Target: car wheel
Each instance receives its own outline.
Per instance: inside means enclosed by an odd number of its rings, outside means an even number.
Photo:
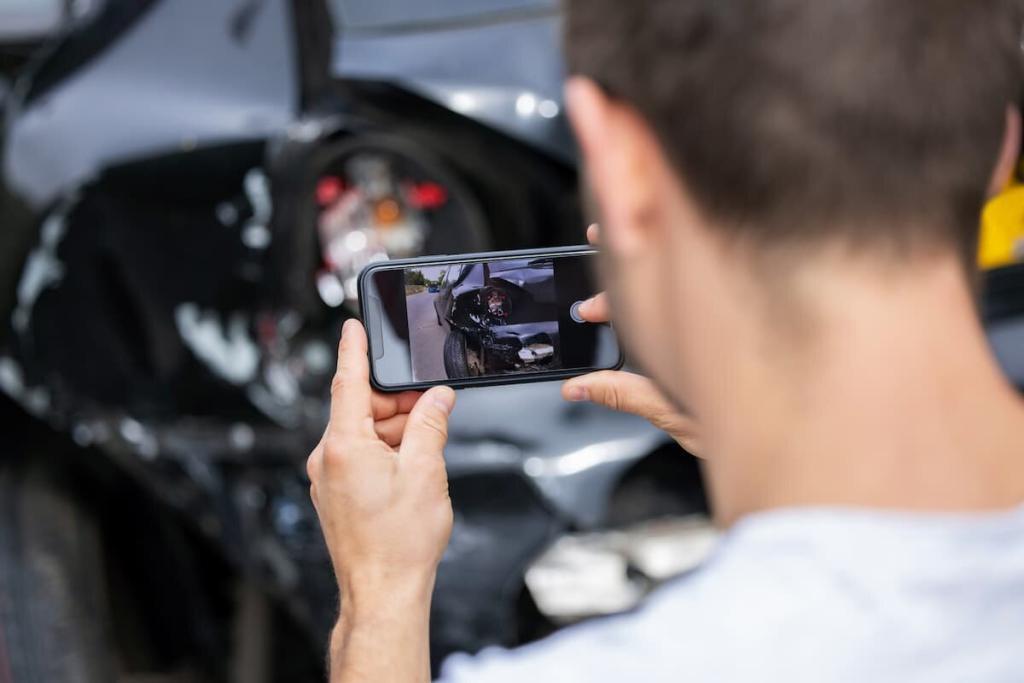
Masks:
[[[465,334],[459,331],[453,330],[447,334],[444,344],[443,354],[444,365],[448,379],[460,379],[472,376],[468,355],[467,339]]]
[[[0,470],[0,681],[110,681],[116,679],[112,623],[108,607],[99,528],[93,516],[67,490],[37,468],[21,472],[9,467]]]

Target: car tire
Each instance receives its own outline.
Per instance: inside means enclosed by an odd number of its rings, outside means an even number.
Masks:
[[[14,683],[44,681],[108,682],[117,679],[113,628],[109,609],[100,532],[95,517],[54,477],[35,467],[22,471],[7,467],[0,469],[0,681]]]
[[[443,354],[444,365],[448,379],[463,379],[471,376],[467,355],[467,339],[464,333],[453,329],[447,334],[444,344]]]

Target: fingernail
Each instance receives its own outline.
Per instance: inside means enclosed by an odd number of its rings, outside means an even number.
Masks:
[[[432,399],[434,403],[446,414],[450,414],[454,406],[456,398],[454,390],[448,387],[441,387],[433,392]]]
[[[589,311],[593,304],[595,297],[592,297],[585,300],[580,304],[579,308],[579,312],[584,315],[588,315]]]
[[[341,331],[341,335],[344,336],[345,332],[356,322],[356,318],[348,318],[344,323]]]
[[[589,391],[586,387],[578,386],[569,387],[568,394],[569,401],[578,402],[588,401],[590,396]]]

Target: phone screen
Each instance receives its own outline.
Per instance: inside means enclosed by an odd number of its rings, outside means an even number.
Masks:
[[[372,273],[373,284],[383,310],[382,332],[374,347],[375,377],[386,385],[424,384],[531,375],[567,375],[617,365],[621,355],[611,327],[582,321],[576,306],[596,292],[591,275],[592,253],[582,254],[529,256],[383,268]]]

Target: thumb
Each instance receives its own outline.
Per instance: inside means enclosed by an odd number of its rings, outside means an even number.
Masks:
[[[400,455],[412,458],[441,454],[447,441],[448,419],[455,402],[455,393],[451,388],[442,386],[430,389],[419,398],[409,414],[402,440]]]

